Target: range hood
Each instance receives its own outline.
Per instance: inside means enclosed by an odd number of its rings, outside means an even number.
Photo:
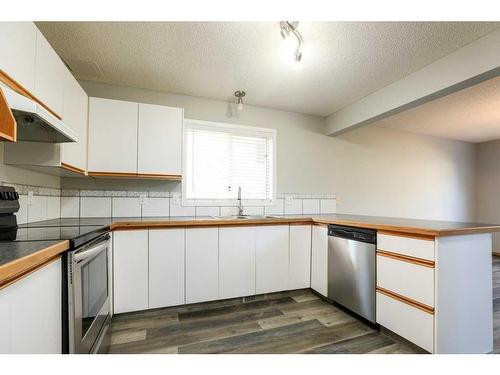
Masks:
[[[77,142],[77,135],[63,123],[62,118],[10,77],[0,69],[0,84],[6,101],[17,124],[17,141],[23,141],[53,143]]]

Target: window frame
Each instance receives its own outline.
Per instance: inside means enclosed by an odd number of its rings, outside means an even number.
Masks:
[[[185,118],[183,122],[182,137],[182,198],[182,206],[237,206],[238,202],[236,199],[188,199],[186,196],[186,185],[185,183],[187,174],[186,165],[187,156],[186,137],[186,129],[188,124],[197,124],[210,127],[211,126],[221,128],[240,130],[252,132],[267,133],[272,139],[272,147],[273,159],[272,166],[273,170],[271,175],[273,180],[273,185],[271,193],[272,199],[245,199],[245,190],[242,191],[242,202],[243,206],[273,206],[276,202],[277,180],[276,176],[277,154],[277,146],[276,142],[277,134],[277,130],[273,128],[258,127],[228,123],[202,120],[190,119]]]

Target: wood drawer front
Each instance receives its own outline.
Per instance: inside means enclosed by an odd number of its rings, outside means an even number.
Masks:
[[[377,323],[410,341],[428,351],[433,353],[433,336],[434,332],[433,315],[416,308],[385,295],[377,291],[376,313],[377,315]]]
[[[406,261],[393,259],[382,255],[377,255],[377,286],[424,304],[434,308],[434,268],[411,263]]]
[[[414,238],[377,233],[377,249],[409,256],[433,261],[435,259],[434,250],[434,240]]]

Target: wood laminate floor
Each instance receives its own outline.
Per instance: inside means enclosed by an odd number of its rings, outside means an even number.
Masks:
[[[102,346],[102,352],[111,353],[283,353],[423,353],[421,349],[396,336],[384,331],[381,332],[358,320],[341,309],[326,302],[316,296],[308,289],[197,304],[125,314],[114,316]],[[500,353],[500,257],[493,257],[493,292],[495,353]]]

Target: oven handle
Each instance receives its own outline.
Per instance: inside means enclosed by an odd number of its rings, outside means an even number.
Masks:
[[[106,242],[99,245],[80,252],[74,254],[74,258],[75,262],[79,262],[83,260],[87,259],[96,255],[108,247],[108,241],[106,241]]]

